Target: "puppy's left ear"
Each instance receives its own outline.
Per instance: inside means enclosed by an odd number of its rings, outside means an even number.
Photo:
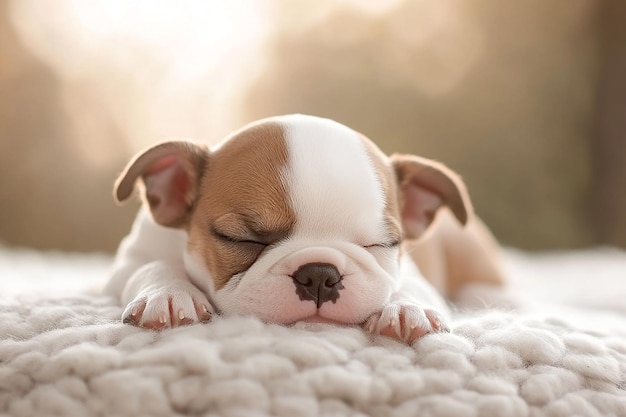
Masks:
[[[465,225],[473,210],[465,185],[459,176],[444,165],[435,161],[411,155],[394,154],[390,157],[397,177],[401,214],[405,237],[409,239],[416,239],[422,236],[434,219],[436,214],[441,207],[446,206],[450,209],[462,225]]]

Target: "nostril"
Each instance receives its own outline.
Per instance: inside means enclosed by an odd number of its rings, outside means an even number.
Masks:
[[[325,286],[329,288],[330,288],[336,285],[341,279],[341,277],[338,273],[335,277],[335,275],[327,277],[327,278],[324,283]]]
[[[294,273],[290,275],[289,276],[293,279],[296,284],[305,286],[309,286],[312,284],[312,280],[307,276],[301,272],[301,268]]]

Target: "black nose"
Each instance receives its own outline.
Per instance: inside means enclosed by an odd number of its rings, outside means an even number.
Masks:
[[[341,282],[342,277],[338,270],[334,265],[325,263],[309,263],[301,266],[291,275],[295,285],[297,294],[301,300],[311,300],[316,303],[318,309],[324,303],[328,301],[335,303],[340,295],[339,290],[344,288]]]

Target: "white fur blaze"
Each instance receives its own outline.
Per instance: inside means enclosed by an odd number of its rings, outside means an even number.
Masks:
[[[341,238],[366,245],[375,243],[385,235],[384,225],[382,221],[385,207],[385,197],[375,169],[367,154],[362,142],[357,133],[345,126],[331,120],[305,116],[296,115],[282,119],[289,153],[289,170],[284,176],[297,220],[295,236]]]

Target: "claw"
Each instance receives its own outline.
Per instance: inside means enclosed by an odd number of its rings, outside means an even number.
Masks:
[[[367,329],[368,332],[373,333],[376,328],[377,324],[377,321],[373,319],[370,319]]]
[[[203,304],[201,304],[199,308],[197,306],[196,310],[198,317],[201,322],[206,322],[210,321],[212,317],[212,313],[208,310],[207,306]]]
[[[143,300],[139,300],[134,303],[130,305],[132,305],[129,312],[128,310],[124,311],[122,318],[122,322],[125,324],[129,324],[138,326],[141,319],[142,314],[145,308],[145,303]]]
[[[181,308],[178,313],[179,324],[184,326],[192,324],[194,320],[190,317],[186,317],[183,310]]]

